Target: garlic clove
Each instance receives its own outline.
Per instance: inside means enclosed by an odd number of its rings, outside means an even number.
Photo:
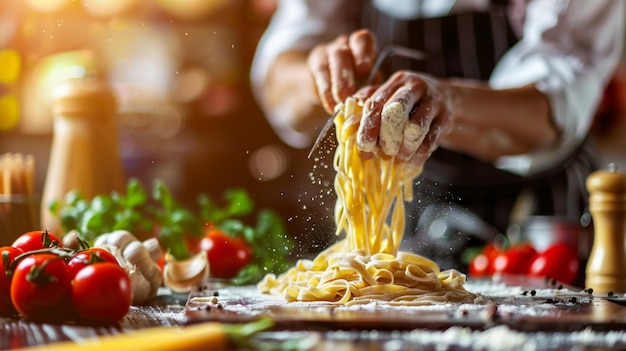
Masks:
[[[106,244],[117,247],[121,250],[124,250],[129,243],[136,241],[138,241],[136,237],[131,233],[125,230],[116,230],[116,231],[98,236],[95,241],[95,245],[99,245]]]
[[[143,274],[134,270],[128,272],[131,283],[133,293],[132,302],[133,305],[141,305],[146,303],[153,295],[151,288],[151,284]]]
[[[163,254],[163,250],[162,250],[158,241],[156,238],[150,238],[142,242],[143,245],[148,251],[152,260],[156,262],[160,260]]]
[[[185,260],[177,261],[172,255],[168,254],[165,257],[163,274],[164,284],[175,292],[189,292],[194,287],[202,284],[208,279],[209,273],[209,264],[206,252],[201,252]]]

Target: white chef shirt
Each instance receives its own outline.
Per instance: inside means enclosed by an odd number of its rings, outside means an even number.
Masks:
[[[522,175],[530,175],[550,168],[562,161],[578,146],[588,133],[605,86],[621,57],[623,41],[625,5],[622,0],[531,0],[526,3],[518,0],[516,4],[526,8],[520,41],[501,58],[491,76],[489,83],[493,88],[501,89],[533,84],[549,98],[555,125],[559,128],[562,135],[559,145],[551,149],[523,155],[501,157],[494,162],[495,167]],[[331,41],[340,34],[346,34],[356,30],[343,20],[346,9],[354,0],[278,0],[278,9],[258,45],[251,71],[252,88],[271,125],[284,142],[294,147],[301,148],[311,146],[311,135],[297,132],[287,126],[283,114],[289,111],[273,111],[264,106],[262,97],[266,73],[272,62],[281,53],[291,50],[309,50],[318,43]],[[421,17],[435,17],[470,9],[480,10],[489,5],[488,0],[373,0],[374,5],[381,11],[402,20]]]

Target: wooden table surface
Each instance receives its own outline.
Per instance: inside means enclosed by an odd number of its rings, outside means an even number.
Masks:
[[[523,350],[607,350],[626,349],[626,298],[614,300],[592,295],[585,301],[570,302],[565,295],[555,301],[550,297],[520,295],[500,300],[493,299],[496,308],[491,311],[490,301],[438,308],[415,309],[404,311],[393,309],[372,310],[367,308],[351,309],[336,313],[319,306],[303,306],[304,314],[295,313],[293,306],[281,308],[279,303],[266,310],[257,303],[260,299],[267,303],[264,297],[240,295],[253,289],[209,286],[202,290],[194,291],[190,294],[174,294],[164,289],[150,305],[132,307],[128,315],[119,323],[103,325],[80,325],[39,323],[13,318],[0,318],[0,349],[4,350],[65,341],[77,342],[97,336],[120,334],[133,330],[162,326],[175,327],[207,322],[236,323],[252,320],[256,313],[268,315],[276,320],[275,328],[258,333],[248,345],[258,345],[258,350],[301,350],[313,351],[333,349],[350,351],[371,350],[475,350],[480,349]],[[210,294],[219,290],[220,309],[206,307],[213,302],[192,302],[194,297]],[[393,329],[394,313],[400,323]],[[372,321],[376,318],[380,319],[380,329]],[[511,290],[519,294],[520,289]],[[537,313],[531,313],[534,307]]]
[[[119,323],[86,325],[82,324],[64,324],[40,323],[17,318],[0,318],[0,350],[7,350],[64,341],[79,341],[91,337],[124,333],[126,331],[161,326],[180,326],[185,324],[185,306],[188,294],[172,294],[164,289],[148,306],[132,306],[130,311]]]

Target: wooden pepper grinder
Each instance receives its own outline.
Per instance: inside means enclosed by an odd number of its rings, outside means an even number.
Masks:
[[[614,164],[610,164],[608,170],[600,170],[593,173],[588,177],[586,183],[589,194],[589,206],[594,226],[594,240],[586,268],[586,277],[585,284],[587,288],[592,288],[595,292],[606,293],[610,292],[619,293],[626,293],[626,174],[618,171]]]
[[[58,216],[52,214],[49,209],[50,203],[56,200],[61,206],[67,193],[74,190],[79,191],[85,199],[90,200],[96,195],[109,194],[113,191],[120,192],[124,190],[125,180],[118,144],[116,117],[117,104],[114,96],[108,85],[101,80],[93,77],[78,79],[71,79],[60,84],[52,91],[52,110],[54,118],[54,132],[41,206],[41,222],[43,229],[47,229],[59,235],[63,234]]]

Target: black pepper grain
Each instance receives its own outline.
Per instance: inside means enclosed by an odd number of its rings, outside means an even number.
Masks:
[[[614,293],[613,291],[609,291],[607,295],[610,297],[611,297],[615,294]]]
[[[531,290],[530,292],[531,296],[535,296],[536,295],[536,291],[535,290]]]

